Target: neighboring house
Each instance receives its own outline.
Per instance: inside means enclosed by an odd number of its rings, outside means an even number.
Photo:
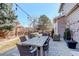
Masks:
[[[63,16],[59,16],[55,18],[54,19],[54,33],[56,34],[60,34],[61,37],[63,37],[65,29],[66,22],[65,19],[67,17]]]
[[[21,25],[19,22],[20,21],[15,20],[15,25],[17,26],[13,29],[15,29],[15,35],[18,36],[16,35],[20,36],[24,35],[26,29],[22,26]]]
[[[77,3],[62,3],[60,7],[59,12],[60,13],[63,15],[65,15],[67,19],[66,18],[67,23],[66,26],[70,28],[72,30],[73,34],[73,39],[77,41],[78,43],[79,41],[79,4]]]

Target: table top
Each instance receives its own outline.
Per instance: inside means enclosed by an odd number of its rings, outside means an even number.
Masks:
[[[21,43],[24,45],[30,45],[39,46],[39,47],[44,45],[44,44],[48,38],[48,36],[42,36],[38,37],[35,37],[24,42]]]

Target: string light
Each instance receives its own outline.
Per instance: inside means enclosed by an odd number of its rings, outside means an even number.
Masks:
[[[22,9],[19,5],[15,3],[16,5],[16,9],[17,11],[17,7],[24,13],[29,17],[27,18],[31,17],[27,12]]]
[[[25,11],[17,4],[15,2],[16,7],[16,11],[17,11],[17,7],[24,13],[27,15],[27,19],[29,19],[33,22],[30,24],[34,23],[33,24],[35,23],[35,19],[32,18],[34,17],[30,17],[32,16]]]

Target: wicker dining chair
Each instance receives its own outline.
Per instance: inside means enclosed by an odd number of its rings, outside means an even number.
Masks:
[[[21,57],[22,56],[36,56],[37,54],[37,48],[32,48],[32,49],[27,45],[17,44],[17,47],[19,51]]]
[[[20,39],[21,42],[23,42],[27,40],[25,36],[21,36]]]
[[[44,56],[46,51],[48,54],[49,48],[49,39],[50,41],[49,37],[44,44],[43,46],[44,54]]]
[[[48,38],[44,44],[43,47],[43,54],[45,57],[45,52],[47,52],[48,54],[49,48],[49,39],[50,41],[49,36]],[[40,47],[38,47],[38,55],[40,55]]]

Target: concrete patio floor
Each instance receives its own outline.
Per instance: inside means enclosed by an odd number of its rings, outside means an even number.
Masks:
[[[76,52],[76,48],[75,50],[71,49],[68,48],[67,45],[63,39],[60,40],[62,41],[53,41],[52,37],[51,39],[50,37],[49,49],[48,54],[46,51],[46,56],[79,56],[79,50],[78,48]],[[0,54],[0,56],[19,56],[19,53],[17,48],[13,48],[15,49],[12,49],[2,54]]]

